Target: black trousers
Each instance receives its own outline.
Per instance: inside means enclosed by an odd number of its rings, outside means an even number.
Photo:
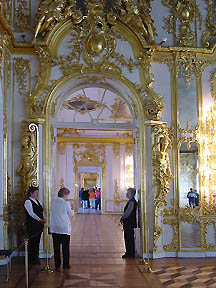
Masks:
[[[40,242],[42,231],[42,230],[37,231],[35,230],[30,230],[32,231],[27,231],[28,237],[29,238],[28,245],[28,259],[29,263],[33,263],[37,261],[38,260],[39,248]]]
[[[70,252],[69,248],[70,240],[70,235],[53,233],[52,235],[53,239],[54,253],[55,266],[58,268],[59,268],[61,264],[60,247],[62,243],[63,266],[64,269],[69,268],[69,262]]]
[[[129,256],[134,256],[135,254],[135,247],[134,232],[134,228],[130,226],[126,225],[123,226],[124,232],[124,238],[125,242],[126,254]]]

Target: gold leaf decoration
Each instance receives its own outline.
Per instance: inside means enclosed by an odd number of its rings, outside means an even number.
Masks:
[[[13,22],[14,30],[17,32],[22,32],[28,30],[30,27],[30,21],[31,23],[30,14],[30,10],[27,6],[27,1],[25,0],[16,0],[18,1],[14,1],[14,17]],[[18,5],[15,7],[16,3]]]
[[[199,22],[199,28],[201,31],[202,20],[202,16],[199,10],[199,8],[195,1],[191,0],[162,0],[162,4],[167,7],[171,10],[171,15],[163,19],[165,24],[163,27],[169,34],[173,34],[175,41],[175,45],[177,44],[184,47],[187,46],[192,47],[197,45],[196,33],[192,28],[192,24]]]

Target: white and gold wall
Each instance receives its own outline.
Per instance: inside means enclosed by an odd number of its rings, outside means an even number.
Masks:
[[[48,218],[50,201],[57,193],[61,180],[75,193],[76,175],[76,167],[87,165],[81,153],[91,143],[58,140],[57,129],[108,130],[132,130],[133,156],[133,177],[131,167],[132,160],[127,157],[127,144],[120,141],[115,143],[95,142],[104,151],[94,167],[103,167],[104,212],[119,212],[123,209],[124,189],[134,179],[139,201],[139,218],[142,240],[142,252],[145,256],[149,250],[152,257],[204,257],[216,255],[215,226],[216,221],[215,190],[215,120],[215,73],[216,69],[215,52],[216,34],[214,1],[209,0],[185,1],[160,1],[131,1],[129,6],[128,1],[122,0],[122,5],[115,3],[112,13],[105,1],[89,1],[80,13],[75,4],[69,7],[69,1],[54,1],[61,13],[54,18],[52,4],[46,11],[41,1],[32,1],[6,0],[0,7],[0,41],[1,87],[0,95],[0,134],[4,135],[0,141],[0,215],[1,247],[16,246],[20,240],[19,236],[13,244],[8,241],[8,232],[18,235],[10,217],[22,233],[24,228],[23,203],[26,193],[26,189],[29,184],[40,184],[40,197]],[[200,196],[200,205],[193,209],[188,206],[185,196],[189,185],[196,187]],[[51,25],[42,18],[44,11],[52,18]],[[63,153],[59,148],[60,143],[64,146]],[[86,95],[88,91],[101,91]],[[196,241],[191,242],[187,239],[193,239],[195,234]],[[95,9],[99,14],[94,18]],[[110,13],[104,11],[105,6]],[[84,135],[74,135],[78,138]],[[35,130],[28,129],[35,126]]]

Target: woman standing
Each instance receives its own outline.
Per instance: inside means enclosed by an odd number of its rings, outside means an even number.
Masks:
[[[58,198],[52,201],[51,206],[51,229],[53,240],[54,252],[54,256],[56,271],[60,271],[61,260],[60,251],[60,246],[62,246],[63,264],[63,269],[69,269],[70,267],[69,260],[70,262],[70,246],[71,224],[70,219],[74,214],[73,205],[68,202],[67,201],[70,191],[69,189],[65,188],[61,188],[58,193]]]
[[[39,259],[38,261],[39,247],[40,241],[43,230],[44,225],[46,222],[43,211],[43,208],[40,202],[37,200],[39,191],[38,187],[29,187],[28,192],[28,199],[25,201],[24,206],[26,214],[26,229],[28,236],[29,239],[28,244],[28,260],[30,264],[40,264]]]
[[[90,208],[93,209],[95,209],[95,193],[93,188],[90,188],[89,193]]]

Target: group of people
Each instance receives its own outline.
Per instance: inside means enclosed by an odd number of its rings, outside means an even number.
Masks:
[[[70,193],[70,190],[66,188],[61,188],[58,193],[58,198],[52,201],[51,206],[50,233],[52,233],[54,252],[54,258],[56,271],[59,271],[61,263],[60,250],[62,244],[63,266],[64,270],[70,268],[69,261],[70,258],[69,247],[71,231],[71,225],[70,218],[74,215],[73,204],[68,202],[67,200]],[[26,230],[28,237],[28,261],[30,265],[36,264],[40,264],[40,261],[38,260],[39,248],[41,236],[46,221],[42,206],[38,199],[39,190],[38,187],[29,187],[28,192],[28,197],[24,204],[26,215]]]
[[[101,209],[101,188],[99,188],[95,187],[97,188],[93,188],[87,189],[81,188],[80,193],[79,191],[79,195],[80,203],[82,208],[87,209],[89,208],[97,210],[99,208],[100,211]]]
[[[62,245],[63,269],[70,269],[70,246],[71,224],[71,217],[74,216],[73,203],[68,202],[67,200],[70,193],[70,190],[66,188],[61,188],[58,193],[58,197],[51,202],[51,212],[50,231],[52,235],[54,251],[55,270],[60,271],[61,262],[60,249]],[[28,260],[30,264],[40,264],[38,258],[40,241],[44,226],[47,221],[46,221],[42,205],[41,204],[38,199],[39,190],[38,187],[29,187],[27,199],[24,204],[26,215],[26,229],[28,236]],[[134,197],[136,192],[135,188],[129,188],[126,194],[128,201],[125,207],[120,221],[123,226],[126,252],[121,258],[135,258],[135,247],[134,230],[137,226],[136,214],[137,206],[137,202]],[[100,188],[95,191],[91,189],[88,193],[94,193],[96,198],[88,198],[95,199],[95,203],[100,197],[97,198],[97,193],[100,194]]]
[[[197,206],[199,206],[199,193],[194,189],[193,191],[193,188],[190,188],[190,190],[187,194],[187,197],[189,201],[189,205],[192,209],[196,207]]]

